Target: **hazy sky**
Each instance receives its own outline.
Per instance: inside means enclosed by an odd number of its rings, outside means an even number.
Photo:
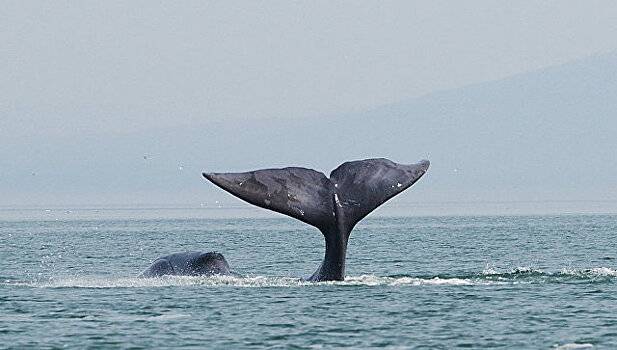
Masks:
[[[79,134],[89,131],[126,131],[182,125],[195,125],[204,121],[234,118],[295,118],[356,111],[434,91],[502,77],[617,48],[617,4],[613,1],[490,1],[317,2],[261,1],[228,2],[189,1],[175,2],[135,1],[3,1],[0,10],[0,138]]]
[[[0,205],[62,203],[199,203],[223,195],[200,178],[201,170],[236,171],[294,164],[328,171],[344,160],[384,156],[403,163],[429,156],[432,170],[409,198],[419,200],[559,200],[614,199],[615,147],[615,79],[617,75],[617,1],[443,1],[255,2],[53,1],[2,1],[0,11]],[[434,94],[392,109],[378,107],[461,86],[450,94]],[[469,88],[469,84],[492,81],[528,71],[526,75]],[[584,167],[573,167],[573,158],[586,158],[593,172]],[[535,70],[564,63],[564,69]],[[599,58],[570,62],[590,56]]]

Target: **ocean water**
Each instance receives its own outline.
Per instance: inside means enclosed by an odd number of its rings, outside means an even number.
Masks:
[[[299,279],[310,275],[320,264],[324,248],[321,234],[310,226],[282,216],[242,218],[243,214],[220,211],[215,215],[206,210],[82,210],[74,211],[54,210],[16,211],[4,210],[0,216],[0,348],[139,348],[278,349],[362,348],[397,349],[507,348],[512,349],[617,349],[617,215],[368,217],[357,226],[350,239],[345,282],[310,283]],[[216,250],[224,254],[234,270],[246,277],[172,277],[145,279],[135,278],[155,257],[185,250]]]

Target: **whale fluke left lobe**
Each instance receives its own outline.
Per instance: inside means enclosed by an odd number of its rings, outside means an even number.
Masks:
[[[280,169],[268,169],[239,173],[203,173],[204,177],[229,193],[254,205],[281,213],[292,217],[314,226],[322,231],[327,230],[336,223],[333,214],[332,191],[332,185],[328,178],[323,174],[314,170],[297,167],[289,167]]]

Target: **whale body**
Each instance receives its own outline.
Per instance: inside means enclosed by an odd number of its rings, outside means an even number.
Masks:
[[[313,226],[320,230],[324,237],[326,249],[322,265],[306,280],[315,281],[344,280],[347,243],[354,226],[367,215],[385,202],[413,185],[426,173],[430,164],[428,160],[408,165],[396,163],[384,158],[345,162],[331,172],[329,178],[320,172],[310,169],[298,167],[290,167],[278,169],[267,169],[238,173],[202,173],[204,177],[219,187],[239,198],[254,205],[287,215]]]
[[[189,251],[169,255],[157,258],[139,277],[159,277],[167,275],[198,276],[223,275],[232,275],[229,265],[221,253],[213,252],[209,252],[205,253],[196,251]]]

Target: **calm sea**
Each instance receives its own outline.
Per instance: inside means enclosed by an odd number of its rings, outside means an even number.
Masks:
[[[250,348],[311,349],[320,348],[441,349],[464,348],[557,349],[617,349],[617,215],[370,217],[361,222],[351,235],[347,264],[347,279],[343,282],[308,283],[298,278],[309,276],[320,264],[324,247],[319,231],[290,218],[243,218],[238,213],[211,217],[198,210],[82,210],[76,211],[55,210],[17,211],[5,210],[0,218],[0,348],[154,348],[237,349]],[[185,250],[222,251],[234,270],[246,277],[176,277],[145,279],[135,278],[155,257]]]

